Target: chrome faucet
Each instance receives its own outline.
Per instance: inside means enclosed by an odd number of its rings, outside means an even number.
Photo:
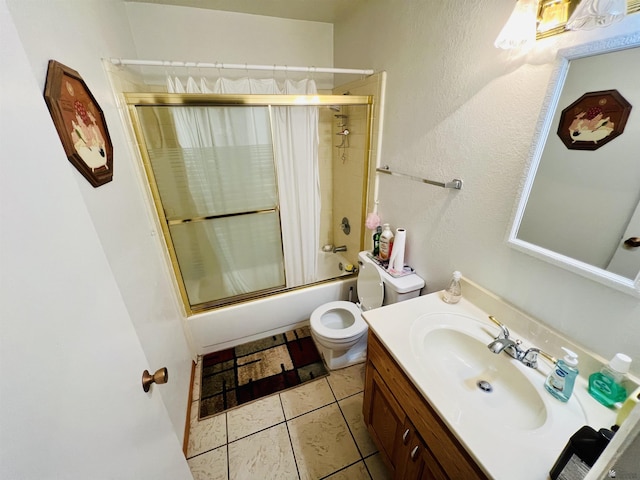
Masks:
[[[519,346],[521,342],[520,340],[512,340],[510,337],[510,333],[507,327],[496,319],[493,315],[488,318],[501,328],[500,334],[491,342],[488,345],[489,350],[496,354],[498,354],[504,351],[512,357],[518,359],[521,353]]]
[[[345,245],[341,245],[343,246],[335,246],[333,249],[333,253],[342,252],[346,252],[347,250],[347,246]]]
[[[518,356],[518,344],[519,340],[514,341],[509,338],[497,338],[488,345],[488,347],[493,353],[498,354],[505,351],[512,357],[517,358]]]
[[[500,327],[501,331],[499,335],[491,342],[487,346],[491,352],[498,354],[504,351],[513,358],[521,362],[528,367],[536,369],[538,365],[538,355],[542,355],[555,365],[557,360],[552,356],[536,347],[532,347],[526,350],[520,349],[521,340],[514,340],[510,338],[510,333],[507,327],[499,321],[493,316],[489,316],[490,320]]]

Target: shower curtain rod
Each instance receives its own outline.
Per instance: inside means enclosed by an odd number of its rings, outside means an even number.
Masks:
[[[282,71],[289,72],[329,73],[355,74],[370,75],[374,73],[374,69],[353,69],[326,67],[305,67],[281,65],[230,64],[218,62],[214,63],[154,60],[144,60],[130,59],[110,58],[111,62],[115,65],[156,66],[169,67],[206,68],[249,70]]]

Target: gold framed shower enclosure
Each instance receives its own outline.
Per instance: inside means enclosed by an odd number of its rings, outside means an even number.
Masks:
[[[190,301],[183,273],[169,227],[181,221],[170,220],[164,207],[149,153],[139,110],[140,107],[235,107],[246,106],[267,107],[269,111],[269,118],[272,118],[271,107],[294,106],[366,106],[366,127],[367,131],[366,150],[367,154],[364,163],[365,172],[369,172],[370,141],[373,113],[373,98],[369,96],[331,95],[253,95],[197,94],[139,93],[125,93],[124,97],[127,105],[127,109],[136,139],[149,189],[149,193],[154,205],[166,249],[174,275],[175,285],[180,295],[187,316],[199,313],[222,306],[245,301],[299,288],[303,288],[307,285],[286,286],[277,286],[230,297],[195,304]],[[362,186],[362,219],[366,216],[367,207],[366,202],[368,190],[368,178],[365,174]],[[364,245],[364,229],[360,231],[360,248]],[[211,217],[186,219],[185,222],[206,220]],[[274,210],[279,222],[280,214],[278,204]],[[266,212],[256,211],[251,213],[261,214]],[[275,143],[271,143],[275,151]]]

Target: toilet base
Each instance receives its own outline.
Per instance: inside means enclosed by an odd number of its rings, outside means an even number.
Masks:
[[[366,361],[367,341],[367,332],[359,339],[357,343],[347,350],[332,350],[322,345],[317,341],[312,332],[312,337],[329,370],[337,370]]]

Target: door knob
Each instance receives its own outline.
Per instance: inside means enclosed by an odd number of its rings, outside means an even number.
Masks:
[[[631,237],[626,240],[625,239],[624,245],[631,248],[640,247],[640,237]]]
[[[167,383],[168,379],[168,371],[166,367],[162,367],[164,368],[158,369],[152,376],[147,369],[143,371],[142,378],[142,382],[143,389],[146,393],[150,390],[151,384],[155,383],[159,384],[163,384]]]

